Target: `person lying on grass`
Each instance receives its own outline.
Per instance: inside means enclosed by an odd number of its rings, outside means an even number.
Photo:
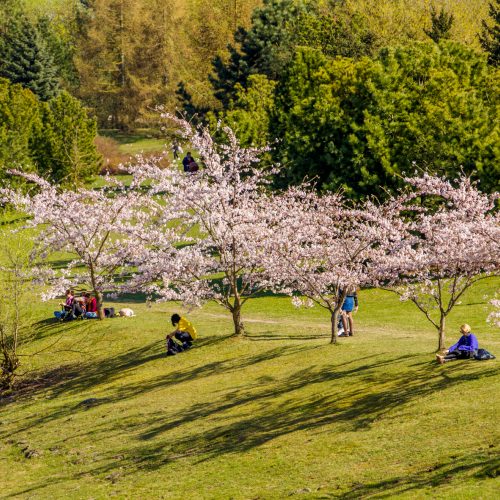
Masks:
[[[167,341],[173,337],[182,342],[182,346],[184,350],[189,348],[192,344],[193,340],[196,339],[197,335],[196,329],[194,327],[186,318],[182,317],[175,313],[171,317],[172,326],[176,327],[174,331],[167,335]]]
[[[459,328],[462,335],[458,341],[447,350],[445,351],[444,355],[436,354],[436,358],[439,363],[442,364],[446,362],[462,359],[474,359],[478,349],[478,341],[475,335],[471,332],[471,328],[468,324],[464,324]]]

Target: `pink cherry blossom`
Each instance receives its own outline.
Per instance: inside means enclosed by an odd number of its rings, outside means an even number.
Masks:
[[[500,194],[488,195],[481,193],[468,177],[462,177],[455,182],[425,174],[425,176],[405,179],[412,188],[402,203],[408,205],[406,211],[406,235],[403,245],[388,254],[384,266],[380,268],[380,284],[391,283],[390,289],[399,295],[402,300],[411,300],[438,331],[438,350],[444,349],[446,318],[468,289],[487,276],[497,275],[500,269],[500,214],[494,206]]]
[[[49,286],[42,296],[46,300],[63,294],[65,289],[72,288],[80,285],[93,290],[97,300],[99,316],[103,318],[102,303],[103,291],[116,289],[129,272],[127,266],[138,258],[135,245],[130,244],[132,235],[138,234],[137,228],[142,226],[148,218],[149,198],[133,190],[129,190],[121,183],[109,178],[104,189],[88,189],[80,188],[75,191],[63,190],[36,175],[13,171],[11,173],[22,177],[36,186],[33,192],[27,194],[10,189],[3,189],[0,193],[3,200],[11,203],[17,208],[31,216],[25,227],[35,229],[33,260],[61,258],[67,260],[61,270],[41,276]]]
[[[151,222],[142,228],[142,257],[137,262],[138,272],[130,284],[164,300],[180,300],[186,304],[199,306],[206,300],[214,300],[231,313],[236,336],[245,333],[240,311],[247,300],[263,290],[273,289],[274,285],[262,265],[265,246],[263,239],[268,234],[266,224],[269,177],[276,169],[265,169],[259,165],[259,155],[267,149],[242,148],[231,130],[224,129],[228,144],[216,144],[206,129],[194,129],[186,122],[164,114],[165,119],[173,119],[179,126],[181,132],[200,156],[202,169],[195,173],[184,173],[174,168],[162,169],[153,161],[141,162],[132,170],[135,186],[146,185],[149,193],[157,202]]]

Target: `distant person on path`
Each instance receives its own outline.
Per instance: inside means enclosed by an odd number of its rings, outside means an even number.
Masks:
[[[172,148],[173,156],[175,160],[179,159],[179,153],[182,153],[182,150],[177,140],[175,139],[172,144]]]
[[[192,346],[192,342],[197,338],[197,333],[194,327],[186,318],[182,317],[177,314],[172,314],[171,319],[172,324],[175,328],[174,331],[167,335],[167,344],[168,346],[168,341],[174,337],[181,342],[184,350]]]
[[[471,327],[467,324],[463,324],[460,328],[460,332],[462,335],[458,341],[447,350],[446,350],[444,355],[436,354],[436,359],[441,365],[449,361],[453,361],[461,359],[473,359],[477,353],[478,349],[478,341],[475,335],[471,331]]]
[[[339,335],[344,337],[353,336],[354,332],[353,311],[357,313],[358,307],[358,298],[357,293],[355,289],[350,289],[352,290],[348,290],[341,308],[342,309],[341,316],[344,329],[343,333]],[[342,296],[343,292],[342,289],[339,293],[340,296]]]

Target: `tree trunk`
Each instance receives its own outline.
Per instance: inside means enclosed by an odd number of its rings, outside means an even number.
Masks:
[[[14,383],[15,373],[20,364],[19,359],[16,354],[8,351],[4,350],[3,355],[3,361],[1,366],[0,387],[0,394],[5,394],[9,393],[12,389]]]
[[[329,343],[335,344],[337,343],[338,331],[338,325],[339,311],[338,309],[334,309],[331,313],[331,342]]]
[[[237,336],[244,336],[244,328],[243,324],[241,320],[241,303],[240,305],[238,301],[234,306],[231,312],[232,312],[234,327],[234,334]]]
[[[439,327],[438,332],[439,340],[438,347],[438,351],[441,351],[445,349],[445,326],[446,316],[443,314],[441,314]]]
[[[103,295],[100,291],[94,290],[94,292],[96,300],[97,310],[97,314],[99,319],[102,320],[105,318],[103,308]]]

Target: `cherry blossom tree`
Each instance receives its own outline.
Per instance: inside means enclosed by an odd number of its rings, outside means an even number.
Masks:
[[[263,239],[267,234],[265,220],[267,205],[269,177],[276,169],[265,169],[259,165],[259,155],[267,149],[242,148],[231,129],[224,128],[227,144],[216,144],[206,129],[192,129],[188,123],[165,114],[166,119],[175,121],[186,139],[199,154],[203,168],[195,173],[185,173],[172,168],[164,170],[153,162],[141,162],[132,170],[135,185],[147,185],[151,199],[157,200],[155,215],[141,235],[142,256],[138,262],[138,272],[131,284],[157,296],[161,300],[180,300],[189,305],[198,305],[207,300],[214,300],[231,313],[235,335],[244,335],[244,327],[241,315],[242,308],[249,299],[265,289],[273,289],[274,285],[262,265]]]
[[[413,189],[406,197],[407,211],[405,243],[385,259],[384,266],[380,267],[381,285],[388,279],[393,282],[387,288],[398,294],[403,301],[411,300],[438,331],[438,350],[445,349],[445,334],[446,318],[468,289],[482,279],[498,274],[500,267],[500,215],[495,204],[499,197],[498,193],[488,195],[481,193],[468,177],[462,177],[453,183],[441,177],[425,176],[405,179]],[[415,206],[420,200],[420,206]]]
[[[292,189],[285,193],[275,196],[270,210],[269,229],[275,237],[265,239],[268,245],[265,252],[265,268],[275,277],[275,281],[282,280],[283,291],[295,295],[292,300],[296,306],[316,304],[329,311],[331,319],[331,343],[337,343],[338,320],[341,307],[348,292],[373,284],[379,274],[379,263],[385,259],[387,250],[402,242],[404,226],[399,216],[400,203],[389,202],[381,206],[368,201],[363,207],[349,207],[338,194],[327,194],[320,196],[309,190]]]
[[[489,315],[487,319],[487,321],[494,325],[498,327],[500,327],[500,300],[495,298],[490,301],[490,303],[494,308],[494,309]]]
[[[108,180],[108,185],[102,189],[88,189],[80,188],[75,191],[63,190],[36,175],[14,171],[10,172],[21,177],[35,185],[35,190],[28,194],[10,189],[2,189],[1,194],[3,201],[11,203],[30,217],[25,227],[37,229],[34,236],[35,242],[32,258],[48,260],[57,255],[67,255],[69,260],[65,268],[57,272],[53,271],[47,281],[49,287],[43,295],[45,300],[62,295],[65,289],[82,285],[93,290],[96,298],[99,318],[103,319],[103,291],[117,289],[128,272],[127,266],[137,259],[135,244],[131,244],[131,237],[149,218],[148,210],[149,198],[135,190],[128,190],[121,182]]]

